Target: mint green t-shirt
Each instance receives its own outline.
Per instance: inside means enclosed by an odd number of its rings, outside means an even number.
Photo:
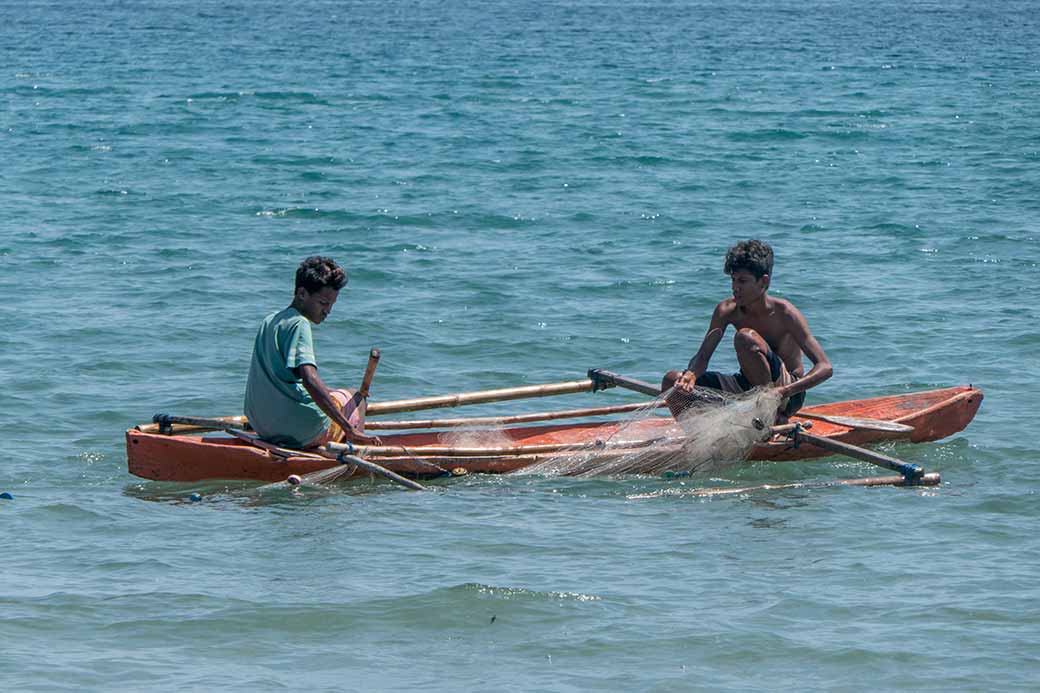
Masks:
[[[292,306],[264,318],[257,333],[245,393],[244,412],[254,430],[265,440],[275,444],[299,448],[314,440],[328,428],[331,422],[316,404],[292,370],[306,364],[316,365],[310,322]]]

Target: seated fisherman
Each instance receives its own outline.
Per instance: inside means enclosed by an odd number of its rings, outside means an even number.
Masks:
[[[773,252],[769,245],[757,240],[748,240],[737,244],[727,252],[723,271],[731,277],[733,296],[722,301],[716,306],[702,344],[685,371],[670,370],[663,378],[661,387],[665,390],[675,385],[678,391],[674,402],[669,402],[674,414],[682,410],[682,393],[692,392],[694,385],[739,394],[755,387],[774,386],[782,398],[777,420],[781,424],[802,407],[806,391],[831,377],[833,369],[823,349],[811,332],[803,315],[790,301],[768,296],[773,264]],[[734,345],[740,370],[731,376],[707,370],[710,359],[731,324],[736,330]],[[802,357],[804,353],[814,366],[805,374]]]
[[[330,258],[316,256],[305,259],[296,270],[294,298],[290,306],[265,318],[256,335],[245,395],[244,412],[254,430],[266,441],[292,448],[309,448],[346,439],[367,444],[378,443],[378,439],[362,434],[363,423],[352,392],[345,389],[330,390],[319,376],[313,347],[311,323],[320,324],[329,315],[341,289],[347,282],[346,272]]]

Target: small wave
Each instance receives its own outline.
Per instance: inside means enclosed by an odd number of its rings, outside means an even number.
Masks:
[[[50,516],[62,522],[72,521],[77,522],[93,520],[106,520],[106,516],[78,505],[61,502],[45,504],[35,509],[31,512]]]
[[[807,117],[846,117],[851,115],[850,112],[824,109],[809,108],[797,111],[792,114],[796,116]]]
[[[18,95],[39,97],[43,96],[52,97],[85,96],[129,94],[130,90],[111,86],[105,87],[82,87],[64,88],[48,87],[37,85],[30,86],[18,86],[0,89],[0,93]]]
[[[832,129],[816,132],[814,134],[824,138],[841,141],[862,140],[870,137],[870,131],[863,129]]]
[[[339,163],[335,157],[330,155],[318,156],[304,156],[288,154],[273,155],[267,154],[257,155],[252,157],[251,162],[257,164],[267,166],[282,166],[317,167],[333,165]]]
[[[638,165],[646,166],[665,165],[675,163],[675,159],[669,157],[657,155],[641,155],[633,158]]]
[[[242,97],[250,94],[247,92],[200,92],[202,93],[191,94],[186,98],[190,101],[206,101],[210,100],[227,101],[237,101]]]
[[[329,105],[328,101],[310,92],[277,91],[271,92],[256,92],[255,97],[260,100],[278,102],[294,102],[315,105]]]
[[[392,244],[388,246],[385,246],[385,249],[390,251],[409,252],[428,252],[432,250],[429,247],[418,243],[400,243],[398,244]]]
[[[502,600],[535,601],[559,601],[582,602],[601,601],[602,597],[578,592],[560,591],[540,591],[523,588],[491,586],[479,583],[466,583],[450,589],[450,591],[458,591],[464,594],[475,594],[481,598]]]
[[[316,207],[288,207],[279,209],[265,209],[255,212],[256,217],[303,219],[317,219],[330,220],[347,225],[388,226],[398,226],[432,228],[437,226],[440,213],[429,212],[416,214],[394,214],[388,209],[381,209],[373,213],[362,213],[343,210],[329,210]]]
[[[100,571],[116,571],[120,572],[133,571],[144,571],[151,575],[163,574],[176,568],[173,564],[153,558],[146,558],[141,560],[117,560],[103,561],[98,563],[93,567]]]
[[[727,134],[727,139],[734,142],[776,142],[791,141],[803,139],[809,136],[802,132],[781,128],[772,128],[768,129],[733,133]]]

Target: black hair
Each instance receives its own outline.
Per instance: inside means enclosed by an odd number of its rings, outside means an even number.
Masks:
[[[295,288],[305,288],[309,294],[320,291],[324,288],[330,287],[338,291],[348,283],[347,273],[331,258],[320,256],[313,256],[304,260],[296,270],[295,281]]]
[[[765,275],[772,275],[773,265],[773,252],[769,244],[753,239],[740,242],[728,250],[725,260],[724,271],[728,276],[737,271],[747,271],[754,275],[756,279],[760,279]]]

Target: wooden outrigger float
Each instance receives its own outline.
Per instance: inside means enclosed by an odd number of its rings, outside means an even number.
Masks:
[[[129,473],[148,480],[186,482],[239,479],[275,482],[347,464],[343,478],[380,474],[403,484],[409,480],[470,473],[506,474],[570,454],[591,454],[603,459],[626,455],[667,438],[675,422],[670,416],[654,416],[636,421],[613,419],[592,421],[588,418],[623,414],[651,406],[652,402],[492,417],[365,421],[366,432],[379,434],[382,445],[331,444],[315,450],[292,450],[268,444],[249,432],[245,417],[210,419],[162,415],[125,432]],[[790,425],[773,428],[774,436],[752,448],[749,460],[761,461],[801,460],[844,453],[899,472],[899,476],[840,481],[858,485],[927,485],[940,483],[938,476],[860,446],[890,441],[928,442],[962,431],[973,418],[984,396],[980,390],[963,386],[810,406],[792,417]],[[368,403],[367,416],[372,417],[525,398],[588,392],[619,386],[652,395],[659,394],[654,386],[594,368],[584,380],[400,400]],[[371,376],[371,367],[361,388],[366,392]],[[224,430],[232,435],[213,436],[207,433]],[[624,425],[624,440],[614,438]],[[560,423],[567,418],[585,420]],[[481,442],[492,436],[496,443]]]

